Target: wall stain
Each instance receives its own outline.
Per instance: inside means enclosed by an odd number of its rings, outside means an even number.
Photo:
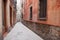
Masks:
[[[60,7],[60,0],[56,0],[56,9],[59,9]]]

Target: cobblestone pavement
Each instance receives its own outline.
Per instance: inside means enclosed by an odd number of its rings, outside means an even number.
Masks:
[[[18,22],[11,31],[4,39],[5,40],[43,40],[43,39],[33,32],[25,26],[20,22]]]

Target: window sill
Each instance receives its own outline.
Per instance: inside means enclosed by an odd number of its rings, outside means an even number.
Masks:
[[[46,21],[48,19],[44,18],[39,18],[38,20],[42,21]]]

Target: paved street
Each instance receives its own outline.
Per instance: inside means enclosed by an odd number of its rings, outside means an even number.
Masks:
[[[9,34],[3,39],[5,40],[44,40],[41,38],[36,34],[29,29],[20,22],[17,23],[17,25],[16,23],[14,27]]]

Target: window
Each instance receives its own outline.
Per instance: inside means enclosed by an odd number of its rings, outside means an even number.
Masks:
[[[47,12],[47,0],[39,0],[39,8],[40,6],[39,11],[39,19],[42,20],[46,20]]]
[[[32,20],[32,5],[30,8],[30,20]]]

